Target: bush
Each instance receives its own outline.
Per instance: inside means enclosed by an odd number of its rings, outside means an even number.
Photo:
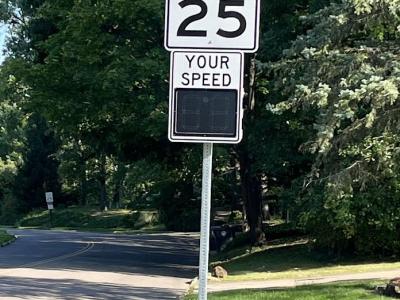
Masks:
[[[177,207],[172,204],[170,209],[163,209],[161,213],[161,222],[165,225],[168,230],[176,231],[189,232],[196,232],[200,230],[200,208],[196,209],[191,207],[185,208],[181,206],[178,211],[174,211]]]
[[[306,233],[302,228],[297,227],[295,223],[284,223],[280,224],[271,226],[268,226],[265,231],[267,240],[270,240],[282,238],[294,237],[298,236],[303,235]]]
[[[21,214],[19,211],[18,203],[15,197],[14,196],[11,192],[7,192],[4,196],[0,206],[0,224],[5,225],[14,225],[21,216]]]
[[[0,230],[0,245],[1,245],[10,241],[14,239],[15,237],[11,235],[10,235],[6,232],[4,230]]]
[[[377,255],[383,256],[400,254],[400,221],[399,217],[400,213],[400,191],[388,182],[371,186],[362,192],[355,189],[351,192],[324,193],[318,194],[314,193],[305,198],[299,203],[302,207],[303,212],[300,216],[300,220],[312,234],[316,239],[316,247],[327,250],[333,254],[340,255],[348,254]]]
[[[200,210],[201,200],[194,195],[193,187],[193,183],[175,183],[171,182],[162,187],[159,198],[157,200],[160,213],[160,221],[165,225],[168,230],[176,231],[191,232],[200,230]]]
[[[70,208],[68,209],[57,209],[53,210],[53,226],[56,227],[77,228],[88,229],[115,229],[119,228],[130,229],[140,229],[149,226],[157,225],[159,221],[158,213],[154,211],[139,211],[117,210],[112,210],[105,212],[100,212],[94,209],[74,208]],[[49,212],[46,210],[38,210],[30,213],[19,221],[19,225],[25,227],[46,227],[50,225]]]
[[[223,251],[225,253],[226,253],[235,249],[245,247],[251,245],[251,240],[250,233],[248,232],[244,232],[238,234],[228,243]]]

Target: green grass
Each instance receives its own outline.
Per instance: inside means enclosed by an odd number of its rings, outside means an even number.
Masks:
[[[278,241],[264,248],[253,249],[252,252],[246,251],[245,248],[237,249],[225,256],[231,257],[225,260],[218,261],[222,256],[217,257],[217,260],[212,263],[213,266],[219,264],[228,270],[228,276],[226,280],[258,280],[308,278],[312,277],[323,276],[391,270],[400,269],[400,261],[395,259],[381,260],[356,257],[339,259],[333,259],[310,250],[310,242],[305,239],[288,242]]]
[[[52,218],[53,228],[86,230],[95,231],[119,231],[123,232],[129,230],[156,229],[162,228],[158,221],[158,214],[153,211],[134,211],[119,209],[121,210],[110,210],[106,212],[100,212],[96,209],[92,209],[73,207],[74,208],[60,209],[54,209]],[[22,227],[37,228],[48,228],[50,225],[50,218],[49,213],[46,209],[42,211],[34,211],[23,218],[18,222],[18,226]]]
[[[14,239],[15,238],[11,235],[10,235],[5,231],[4,230],[0,230],[0,245],[4,245],[3,244],[10,241]]]
[[[256,290],[257,291],[244,290],[209,294],[208,299],[213,300],[284,300],[294,300],[298,299],[305,300],[365,300],[374,299],[378,300],[391,299],[386,297],[381,296],[374,292],[374,287],[377,285],[381,285],[385,282],[371,281],[365,281],[361,282],[353,282],[317,285],[299,287],[295,288],[264,291]],[[197,299],[197,295],[190,295],[185,298],[185,300],[193,300]]]

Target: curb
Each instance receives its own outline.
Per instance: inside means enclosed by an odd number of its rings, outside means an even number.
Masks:
[[[193,278],[190,283],[189,286],[186,290],[186,291],[182,297],[178,299],[184,299],[185,296],[193,294],[198,291],[199,280],[198,276],[194,278]],[[209,272],[208,275],[208,282],[214,281],[218,281],[220,280],[213,278]]]
[[[195,277],[191,282],[187,291],[187,293],[191,293],[195,291],[195,289],[199,288],[198,287],[198,281],[199,281],[198,277]]]
[[[183,300],[186,296],[193,294],[197,288],[198,284],[198,277],[194,277],[190,282],[189,285],[186,290],[182,295],[178,297],[179,300]]]

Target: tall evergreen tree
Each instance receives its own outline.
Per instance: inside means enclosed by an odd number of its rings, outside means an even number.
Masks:
[[[307,18],[308,32],[298,38],[277,63],[264,66],[269,70],[274,81],[274,90],[288,99],[270,108],[276,112],[294,110],[314,115],[314,133],[303,147],[316,155],[311,171],[305,179],[303,191],[298,200],[300,219],[317,237],[319,244],[337,252],[347,251],[391,253],[400,251],[397,241],[399,224],[397,216],[399,211],[398,175],[399,115],[399,73],[400,3],[395,1],[344,0],[333,4]]]

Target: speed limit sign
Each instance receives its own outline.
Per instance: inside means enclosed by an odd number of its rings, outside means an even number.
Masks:
[[[260,13],[260,0],[167,0],[166,6],[165,43],[166,49],[171,50],[181,49],[226,50],[239,50],[245,52],[256,52],[258,48]]]

